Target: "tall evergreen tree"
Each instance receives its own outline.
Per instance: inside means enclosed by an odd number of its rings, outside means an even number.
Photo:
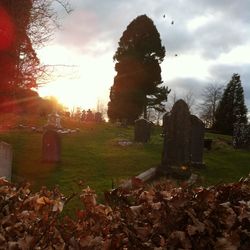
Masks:
[[[125,119],[130,123],[131,123],[143,113],[146,117],[146,107],[154,102],[158,107],[160,103],[154,100],[161,98],[162,100],[166,100],[169,92],[159,86],[162,82],[160,64],[163,60],[165,56],[165,49],[161,42],[160,35],[151,19],[145,15],[141,15],[136,18],[130,23],[120,39],[118,48],[113,58],[116,62],[115,69],[117,73],[114,79],[114,83],[110,91],[110,101],[108,105],[108,115],[110,120]]]
[[[232,78],[225,89],[221,100],[216,111],[214,128],[219,131],[223,133],[232,135],[233,131],[234,124],[241,124],[239,123],[246,124],[247,122],[247,110],[246,106],[244,102],[244,93],[239,74],[233,74]]]

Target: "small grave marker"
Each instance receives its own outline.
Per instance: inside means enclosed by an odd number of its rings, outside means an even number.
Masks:
[[[60,162],[61,158],[61,140],[60,136],[55,130],[51,130],[49,129],[48,131],[47,129],[43,135],[42,144],[42,161],[45,162],[53,163]]]

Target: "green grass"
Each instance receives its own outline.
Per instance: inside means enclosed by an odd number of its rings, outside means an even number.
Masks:
[[[69,195],[75,192],[79,192],[78,180],[82,180],[85,187],[89,186],[94,189],[102,200],[101,194],[106,190],[110,189],[112,184],[112,179],[116,185],[122,180],[127,179],[160,164],[163,140],[160,136],[160,128],[154,130],[151,142],[147,144],[133,144],[125,147],[118,145],[118,141],[124,139],[133,141],[133,128],[119,128],[109,124],[94,125],[96,124],[62,123],[66,127],[79,127],[82,131],[74,134],[62,135],[62,161],[57,164],[45,164],[41,162],[42,134],[35,133],[30,131],[20,130],[0,133],[0,140],[4,140],[12,145],[14,150],[13,169],[13,181],[27,180],[31,183],[34,190],[39,190],[43,184],[51,188],[58,184],[60,189],[65,195]],[[205,169],[198,171],[204,181],[203,184],[208,185],[215,184],[221,181],[226,182],[236,181],[242,176],[246,176],[250,171],[250,151],[234,150],[230,144],[231,140],[229,136],[210,134],[206,134],[206,137],[214,139],[213,146],[213,150],[204,152],[204,160],[207,166]],[[69,210],[79,205],[74,199],[69,206]]]
[[[250,173],[250,152],[245,150],[237,150],[233,149],[231,143],[233,139],[229,136],[225,135],[213,134],[206,134],[206,138],[210,138],[213,139],[212,150],[210,151],[206,151],[204,155],[204,160],[207,167],[199,172],[199,173],[203,178],[205,185],[213,185],[221,182],[223,183],[227,183],[239,180],[241,177],[246,176]]]
[[[13,166],[13,181],[27,180],[31,183],[34,190],[39,190],[43,184],[51,188],[57,185],[64,194],[69,195],[75,192],[79,192],[79,187],[77,183],[82,180],[85,186],[89,186],[95,190],[102,200],[101,194],[112,187],[112,180],[117,185],[123,180],[127,179],[159,164],[161,155],[162,145],[162,139],[157,131],[153,134],[152,141],[148,145],[136,144],[124,147],[117,144],[120,139],[133,140],[133,128],[120,128],[107,124],[96,125],[94,124],[87,124],[83,125],[77,124],[71,126],[78,126],[82,132],[66,135],[62,135],[62,153],[61,162],[57,164],[46,164],[41,162],[42,134],[35,133],[30,131],[14,131],[7,133],[0,133],[0,139],[12,144],[14,153]]]

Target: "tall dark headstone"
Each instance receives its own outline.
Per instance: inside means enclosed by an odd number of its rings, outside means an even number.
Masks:
[[[190,151],[191,157],[191,164],[195,165],[193,166],[201,167],[203,164],[203,153],[204,143],[205,127],[203,122],[197,117],[193,115],[190,116],[191,122],[191,141],[190,139],[191,145],[190,144],[191,149],[191,153]]]
[[[182,100],[178,100],[174,105],[170,113],[165,114],[163,117],[163,127],[164,143],[163,147],[162,158],[161,171],[168,172],[172,168],[184,166],[193,166],[199,167],[204,166],[203,162],[203,158],[204,138],[205,130],[204,123],[200,119],[195,116],[190,114],[187,104]]]
[[[172,109],[170,114],[165,118],[164,131],[165,134],[164,139],[164,145],[162,159],[162,165],[165,169],[171,166],[177,166],[188,163],[190,160],[190,136],[191,128],[190,113],[187,104],[182,100],[178,100],[174,105]]]
[[[43,133],[42,146],[42,161],[45,162],[53,163],[60,162],[61,158],[61,139],[59,134],[54,130],[46,130],[44,134]]]
[[[148,120],[142,118],[135,121],[134,138],[135,141],[138,142],[145,143],[149,141],[150,140],[151,132],[151,123],[147,121]]]

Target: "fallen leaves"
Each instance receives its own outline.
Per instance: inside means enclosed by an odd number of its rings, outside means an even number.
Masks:
[[[29,185],[25,184],[18,186],[11,184],[0,178],[0,249],[232,249],[250,249],[250,178],[241,179],[239,182],[206,188],[201,187],[192,189],[188,186],[176,187],[171,182],[161,183],[148,187],[144,187],[139,183],[133,184],[134,190],[117,189],[105,194],[106,204],[98,204],[96,200],[96,193],[88,187],[82,190],[80,197],[83,204],[83,209],[78,211],[76,220],[66,217],[59,221],[58,216],[68,202],[58,189],[49,190],[44,186],[39,193],[34,194],[29,190]]]

